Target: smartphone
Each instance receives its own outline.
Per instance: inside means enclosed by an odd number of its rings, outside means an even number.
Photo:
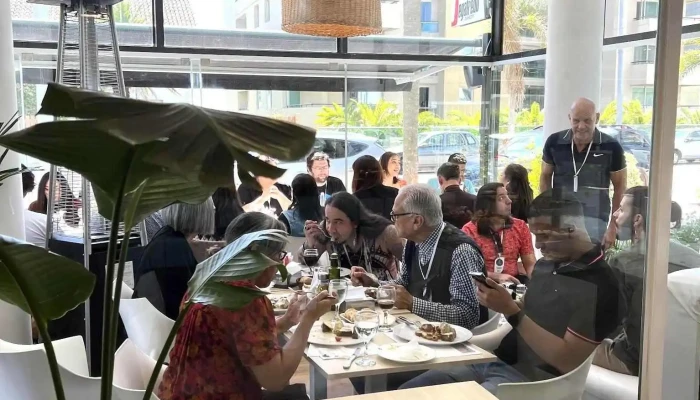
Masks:
[[[483,272],[470,272],[469,275],[470,275],[472,279],[485,285],[488,287],[487,278],[484,274]]]

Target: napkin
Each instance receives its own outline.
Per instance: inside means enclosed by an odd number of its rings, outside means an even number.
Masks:
[[[297,262],[291,261],[293,262],[288,263],[286,267],[287,271],[289,275],[290,276],[294,275],[300,272],[303,268],[303,266]]]
[[[353,301],[364,300],[368,297],[365,294],[365,289],[367,288],[361,287],[355,287],[349,286],[348,289],[346,296],[346,301]]]
[[[344,358],[349,358],[353,354],[355,349],[354,347],[324,346],[309,344],[306,354],[310,357],[320,357],[323,353],[331,357]]]

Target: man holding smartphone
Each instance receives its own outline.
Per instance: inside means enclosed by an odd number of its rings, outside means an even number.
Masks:
[[[593,243],[588,235],[582,206],[572,194],[549,190],[536,198],[531,204],[529,223],[544,257],[536,263],[527,294],[521,303],[514,301],[508,291],[490,278],[483,282],[477,282],[479,302],[489,308],[505,315],[512,329],[494,352],[499,360],[489,363],[459,367],[446,371],[430,371],[404,384],[401,388],[427,386],[475,380],[494,395],[499,384],[505,383],[538,381],[558,377],[575,369],[587,359],[601,342],[618,327],[621,319],[618,306],[619,293],[617,280],[605,260],[601,245]]]

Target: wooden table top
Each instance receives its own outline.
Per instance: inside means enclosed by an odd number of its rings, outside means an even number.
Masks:
[[[491,400],[496,400],[498,399],[474,381],[467,382],[402,390],[389,391],[385,392],[337,398],[336,400],[347,400],[351,399],[356,400],[424,400],[447,399]]]
[[[452,366],[482,363],[496,361],[496,357],[490,353],[474,345],[468,344],[470,349],[477,351],[477,355],[466,349],[464,344],[458,344],[451,347],[465,354],[459,355],[457,354],[445,357],[437,357],[430,361],[423,363],[400,363],[384,359],[376,355],[371,355],[370,358],[376,361],[376,365],[369,367],[362,367],[353,363],[349,369],[342,369],[347,360],[343,359],[323,360],[319,357],[310,357],[305,353],[306,360],[316,368],[328,380],[379,375],[402,372],[417,371],[431,369],[444,369]],[[379,345],[395,343],[397,342],[388,336],[393,334],[379,332],[374,338],[372,343]],[[400,311],[395,314],[400,314],[412,320],[426,321],[421,318],[406,311]],[[287,337],[292,336],[288,331]]]

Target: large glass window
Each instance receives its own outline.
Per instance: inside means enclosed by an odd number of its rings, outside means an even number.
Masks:
[[[505,0],[505,28],[503,33],[504,37],[504,54],[517,53],[530,50],[540,49],[546,47],[547,21],[548,0]]]

